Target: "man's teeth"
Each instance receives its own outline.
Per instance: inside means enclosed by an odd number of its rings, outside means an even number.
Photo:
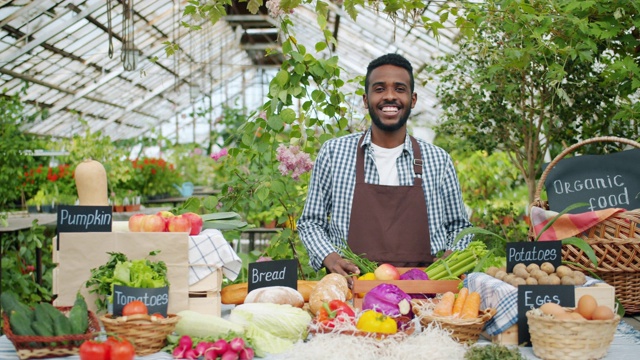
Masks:
[[[383,112],[388,113],[386,112],[390,113],[394,113],[398,111],[398,108],[396,107],[383,107],[382,110]]]

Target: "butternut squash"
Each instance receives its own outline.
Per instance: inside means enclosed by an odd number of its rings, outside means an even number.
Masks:
[[[109,206],[108,199],[107,177],[105,167],[99,162],[91,159],[87,159],[77,165],[74,175],[79,201],[79,205]]]

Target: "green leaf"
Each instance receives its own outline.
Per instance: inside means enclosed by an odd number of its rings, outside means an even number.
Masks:
[[[563,245],[572,245],[578,248],[584,252],[588,257],[596,268],[598,264],[598,260],[593,249],[590,244],[587,243],[584,239],[575,237],[570,237],[572,238],[563,239],[562,242]]]
[[[234,212],[216,212],[218,213],[213,213],[201,215],[203,221],[218,220],[226,220],[241,219],[241,217],[238,213]]]
[[[284,123],[280,116],[276,115],[272,116],[270,116],[267,122],[268,124],[273,130],[278,131],[282,130],[284,126]]]
[[[317,42],[315,46],[315,48],[316,52],[320,52],[325,49],[326,49],[327,45],[326,42]]]
[[[248,224],[244,221],[238,220],[217,220],[213,221],[207,221],[203,223],[203,229],[232,230],[241,229],[246,228]]]
[[[506,244],[507,240],[501,236],[491,231],[489,231],[479,227],[470,227],[464,229],[460,232],[458,234],[455,238],[453,242],[453,246],[455,246],[461,239],[467,235],[472,234],[478,234],[489,235],[497,238],[501,240]]]
[[[296,119],[296,115],[295,111],[289,108],[286,108],[288,109],[284,109],[280,114],[280,118],[281,117],[283,122],[288,124],[292,124],[295,120]]]

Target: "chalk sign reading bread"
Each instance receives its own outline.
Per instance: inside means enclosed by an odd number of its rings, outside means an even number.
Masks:
[[[549,206],[551,210],[559,212],[571,205],[583,202],[589,205],[577,208],[570,212],[575,213],[599,210],[609,208],[621,208],[632,210],[640,208],[640,164],[640,148],[626,151],[604,155],[586,155],[561,159],[549,172],[545,181],[545,186],[547,193]]]
[[[250,263],[248,266],[248,291],[250,292],[255,289],[270,286],[286,286],[297,290],[297,276],[298,262],[295,258],[291,260],[280,260],[257,262]]]

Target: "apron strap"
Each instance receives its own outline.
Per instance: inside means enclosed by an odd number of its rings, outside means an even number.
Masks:
[[[421,185],[422,181],[423,165],[423,161],[421,158],[421,154],[419,146],[417,140],[412,136],[410,136],[414,158],[413,162],[414,174],[414,185]],[[356,183],[364,183],[364,170],[365,166],[364,157],[364,149],[362,148],[362,144],[364,137],[364,133],[358,141],[357,151],[356,172]],[[357,166],[357,164],[362,164],[362,166]]]

